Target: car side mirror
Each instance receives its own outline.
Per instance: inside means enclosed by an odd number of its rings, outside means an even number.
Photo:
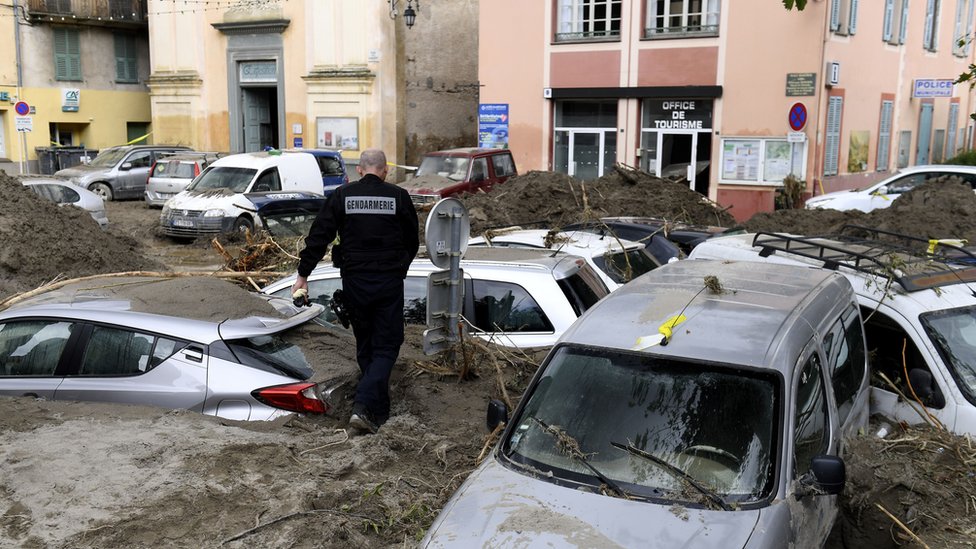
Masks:
[[[889,189],[887,185],[883,185],[879,187],[871,194],[880,195],[884,195],[889,194]]]
[[[935,383],[932,374],[927,370],[920,368],[914,368],[908,372],[908,380],[914,393],[925,406],[940,409],[945,406],[945,399]]]
[[[488,404],[486,425],[489,431],[493,431],[500,425],[508,422],[508,412],[507,405],[503,402],[493,398]]]
[[[813,458],[809,473],[802,476],[799,481],[801,486],[807,488],[797,495],[835,495],[842,492],[846,481],[846,469],[844,461],[840,457],[828,455],[819,455]]]
[[[127,171],[132,169],[132,163],[130,162],[126,162],[122,164],[121,164],[119,168],[122,171]]]

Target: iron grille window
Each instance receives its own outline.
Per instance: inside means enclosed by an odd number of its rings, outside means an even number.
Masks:
[[[60,27],[53,27],[55,74],[56,80],[67,81],[82,81],[80,61],[80,46],[79,33],[77,29]]]
[[[116,70],[116,82],[138,82],[137,47],[135,36],[128,34],[115,33],[114,39]]]
[[[677,35],[717,35],[719,26],[720,0],[650,0],[648,7],[648,16],[645,38],[666,37]]]
[[[619,38],[620,34],[621,12],[621,0],[559,0],[558,19],[558,31],[556,35],[556,41],[568,41],[607,38]]]

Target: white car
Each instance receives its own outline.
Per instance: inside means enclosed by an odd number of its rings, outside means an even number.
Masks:
[[[642,243],[619,239],[611,235],[590,233],[585,231],[555,232],[544,230],[519,229],[497,231],[487,240],[483,235],[469,239],[469,247],[509,247],[547,249],[563,252],[584,258],[597,272],[611,291],[631,280],[661,265]]]
[[[948,165],[920,165],[906,168],[891,176],[865,189],[856,189],[832,192],[810,198],[805,203],[806,209],[858,210],[864,212],[889,207],[894,199],[931,179],[951,175],[956,175],[976,190],[976,166]]]
[[[475,335],[507,347],[527,348],[551,346],[580,315],[606,295],[609,291],[591,267],[580,258],[561,253],[556,254],[534,250],[469,248],[460,263],[464,278],[462,313]],[[407,324],[426,324],[428,274],[441,270],[424,257],[418,257],[412,263],[404,283],[404,317]],[[321,263],[308,277],[310,301],[326,306],[319,320],[334,326],[337,320],[330,306],[333,293],[342,286],[339,270],[330,263]],[[290,298],[295,274],[266,286],[261,293]]]
[[[39,196],[61,206],[70,205],[86,210],[99,225],[103,229],[107,227],[108,221],[103,199],[98,195],[84,188],[74,184],[66,180],[47,177],[39,177],[19,176],[23,184]]]
[[[924,404],[928,414],[954,433],[976,435],[976,292],[976,256],[946,246],[961,257],[912,255],[901,248],[878,240],[834,239],[767,233],[755,233],[713,238],[699,244],[688,259],[747,260],[802,265],[837,270],[850,280],[861,307],[872,371],[876,377],[883,373],[900,389],[901,396],[885,382],[874,381],[871,395],[872,413],[880,413],[898,421],[917,423],[925,421],[912,393]],[[896,278],[887,279],[894,262]]]

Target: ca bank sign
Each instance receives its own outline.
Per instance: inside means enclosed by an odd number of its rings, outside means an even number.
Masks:
[[[64,88],[61,90],[62,100],[62,112],[78,112],[80,107],[80,89],[74,88]]]
[[[952,97],[953,84],[953,80],[949,79],[915,79],[913,85],[912,97],[917,98]]]

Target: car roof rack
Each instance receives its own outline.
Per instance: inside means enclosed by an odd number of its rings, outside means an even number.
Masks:
[[[801,236],[768,232],[756,232],[753,241],[753,246],[760,248],[759,256],[766,257],[779,252],[821,261],[826,269],[837,270],[841,267],[872,275],[891,279],[899,283],[907,292],[912,292],[960,283],[976,282],[976,254],[960,246],[941,240],[930,240],[878,229],[854,225],[844,225],[841,230],[866,232],[875,238],[867,238],[845,234],[836,234],[817,236]],[[905,242],[905,244],[879,239],[881,235]],[[919,244],[925,244],[925,252],[918,252]]]

